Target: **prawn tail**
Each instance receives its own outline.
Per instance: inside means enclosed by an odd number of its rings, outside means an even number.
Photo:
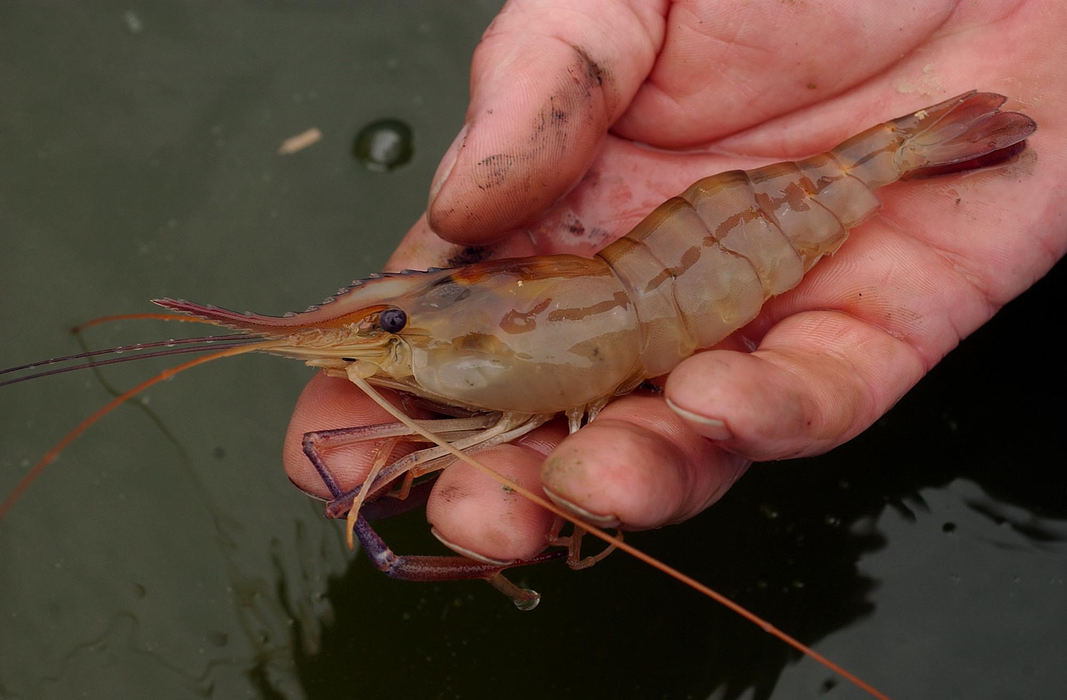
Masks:
[[[902,179],[924,177],[965,170],[999,163],[1015,155],[1025,147],[1025,139],[1037,129],[1036,123],[1029,117],[1021,113],[1000,111],[1000,106],[1007,100],[1004,96],[993,93],[970,92],[903,118],[905,130],[911,132],[902,144],[897,156]]]
[[[849,166],[849,174],[857,177],[873,188],[898,180],[933,176],[993,165],[1007,160],[1025,149],[1025,141],[1037,128],[1036,122],[1024,114],[999,110],[1007,98],[997,93],[971,91],[877,126],[846,141],[831,152]]]

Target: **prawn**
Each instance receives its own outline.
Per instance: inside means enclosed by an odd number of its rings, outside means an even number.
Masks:
[[[964,170],[1002,161],[1021,151],[1037,124],[1021,113],[999,111],[1005,96],[972,91],[868,129],[819,156],[705,177],[655,209],[631,231],[590,258],[565,255],[493,260],[457,268],[383,274],[354,282],[315,307],[281,317],[235,312],[178,299],[155,299],[156,304],[178,314],[137,314],[106,317],[90,323],[135,317],[198,322],[229,328],[237,333],[93,351],[8,369],[1,374],[37,370],[2,381],[1,385],[70,370],[152,356],[211,351],[152,377],[112,400],[65,436],[31,470],[0,506],[0,519],[45,466],[88,427],[136,393],[183,370],[224,357],[258,351],[293,358],[354,383],[396,418],[397,423],[307,433],[303,449],[332,495],[326,514],[348,518],[349,527],[377,567],[391,576],[415,580],[484,578],[526,610],[538,604],[538,594],[510,583],[501,572],[512,567],[560,558],[564,553],[545,552],[528,560],[499,563],[462,550],[461,558],[394,555],[359,512],[363,504],[379,504],[393,490],[406,497],[422,477],[440,470],[451,457],[465,461],[575,525],[566,558],[576,569],[600,558],[581,559],[577,544],[585,531],[650,563],[721,602],[879,697],[878,691],[701,584],[664,565],[482,465],[470,452],[517,439],[558,415],[565,415],[572,433],[594,418],[610,401],[667,372],[696,351],[713,346],[756,317],[765,301],[795,287],[819,260],[841,248],[850,231],[881,206],[874,191],[898,180]],[[377,441],[375,464],[361,486],[345,490],[332,475],[323,453],[341,444]],[[380,395],[383,387],[450,416],[416,421]],[[396,460],[391,455],[400,440],[431,444]],[[120,349],[127,355],[97,360]]]

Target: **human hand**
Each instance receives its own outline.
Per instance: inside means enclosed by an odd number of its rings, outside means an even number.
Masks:
[[[611,403],[596,421],[566,439],[559,425],[546,426],[515,444],[479,453],[480,459],[528,484],[544,483],[553,493],[604,523],[644,529],[687,519],[719,498],[750,462],[824,453],[861,432],[888,409],[956,344],[1047,271],[1067,249],[1066,207],[1054,192],[1065,173],[1064,69],[1067,53],[1059,38],[1067,12],[1055,2],[907,3],[795,5],[713,2],[664,4],[603,2],[579,4],[508,3],[475,52],[467,126],[441,163],[428,212],[408,234],[388,264],[393,270],[446,264],[470,245],[486,245],[494,258],[570,251],[589,255],[623,234],[658,203],[712,172],[810,156],[871,125],[973,88],[1003,93],[1040,124],[1030,149],[1013,163],[984,172],[899,184],[878,192],[885,206],[832,258],[821,262],[796,289],[767,303],[759,317],[715,350],[700,353],[679,365],[666,380],[665,397],[629,396]],[[534,506],[505,503],[497,486],[458,464],[443,473],[427,505],[428,520],[448,540],[495,559],[525,559],[544,547],[553,519]],[[392,420],[346,381],[317,376],[297,406],[286,443],[286,470],[301,489],[326,493],[299,448],[304,431]],[[369,462],[367,445],[331,451],[329,461],[347,487],[361,482]]]

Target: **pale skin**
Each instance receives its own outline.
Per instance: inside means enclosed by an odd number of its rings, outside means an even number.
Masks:
[[[466,125],[437,171],[428,208],[387,263],[390,270],[447,264],[465,246],[487,246],[494,258],[569,251],[589,255],[630,229],[650,209],[704,175],[817,153],[869,126],[973,88],[1009,95],[1006,109],[1026,112],[1040,125],[1026,152],[1012,162],[978,172],[902,183],[879,191],[884,207],[794,290],[769,302],[756,320],[716,348],[688,358],[665,379],[663,396],[633,395],[613,401],[597,420],[571,436],[556,422],[513,444],[477,453],[480,460],[534,488],[542,486],[597,524],[643,530],[688,519],[720,498],[752,462],[822,454],[868,428],[965,337],[1049,270],[1067,250],[1067,103],[1067,6],[1057,0],[904,3],[611,2],[510,2],[490,26],[475,52]],[[444,470],[426,506],[428,521],[448,541],[496,560],[524,559],[543,549],[552,534],[554,518],[462,464]],[[286,439],[285,468],[303,490],[328,495],[299,446],[306,431],[389,421],[386,413],[344,380],[316,376],[300,398]],[[361,482],[369,463],[369,445],[331,451],[328,463],[346,487]]]

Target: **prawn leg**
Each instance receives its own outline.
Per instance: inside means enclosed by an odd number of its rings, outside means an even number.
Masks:
[[[567,556],[565,551],[545,551],[527,560],[500,562],[472,559],[462,556],[399,555],[394,552],[361,514],[355,521],[355,533],[373,565],[391,578],[410,581],[433,582],[460,580],[483,579],[510,599],[521,610],[531,610],[539,604],[540,594],[535,591],[517,586],[503,575],[504,570],[515,567],[542,563]]]
[[[550,541],[550,546],[563,547],[567,549],[567,563],[570,569],[577,571],[592,567],[617,549],[617,544],[608,544],[598,553],[582,557],[582,542],[587,530],[575,525],[572,534],[565,536],[557,536]],[[622,540],[622,531],[617,529],[614,535],[616,539]]]
[[[375,499],[386,488],[398,479],[403,478],[399,496],[404,499],[415,478],[443,468],[448,451],[440,446],[428,447],[402,457],[380,471],[369,485],[364,483],[346,491],[340,484],[326,462],[323,452],[329,449],[367,441],[398,438],[415,442],[426,442],[424,438],[402,423],[397,422],[370,426],[335,429],[305,433],[303,440],[303,451],[314,467],[333,498],[327,502],[326,513],[328,517],[343,518],[364,489],[368,490],[367,499]],[[544,424],[552,416],[546,415],[525,415],[504,412],[485,414],[464,418],[450,418],[412,421],[417,425],[443,437],[448,436],[451,446],[464,451],[510,442]]]
[[[351,489],[343,488],[327,464],[323,454],[328,450],[358,443],[401,438],[409,441],[426,442],[400,421],[367,426],[347,427],[309,432],[303,435],[302,448],[306,456],[315,468],[320,478],[333,497],[327,504],[327,516],[332,517],[342,517],[356,496],[362,491],[363,484]],[[443,419],[418,422],[438,434],[466,436],[470,432],[483,430],[492,425],[495,420],[491,414],[461,419]]]
[[[450,543],[435,533],[441,541],[463,555],[452,556],[397,555],[361,514],[351,512],[364,497],[372,507],[380,505],[379,497],[399,479],[404,479],[399,494],[402,503],[408,496],[415,478],[442,468],[445,457],[452,456],[440,446],[428,447],[402,457],[383,469],[372,469],[365,483],[346,491],[340,485],[323,455],[328,449],[369,441],[384,441],[375,462],[387,461],[398,440],[426,441],[402,422],[378,425],[317,431],[305,434],[303,442],[304,452],[333,496],[327,505],[327,515],[338,518],[348,516],[352,531],[375,567],[392,578],[416,581],[437,581],[483,579],[510,599],[520,610],[532,610],[540,600],[538,592],[518,586],[506,578],[502,572],[510,568],[541,563],[565,557],[575,559],[574,554],[566,551],[546,551],[525,560],[503,561],[488,559]],[[508,442],[522,436],[545,422],[550,416],[502,413],[456,418],[412,421],[421,427],[447,437],[455,449],[466,450]],[[409,509],[405,501],[400,507],[374,508],[379,514],[389,515]],[[428,494],[428,488],[416,486],[419,495],[413,501],[423,502]]]

